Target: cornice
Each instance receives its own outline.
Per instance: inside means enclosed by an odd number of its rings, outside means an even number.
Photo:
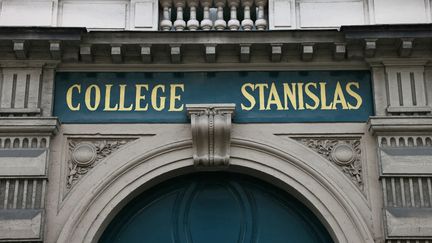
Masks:
[[[52,135],[56,134],[59,128],[60,124],[56,117],[0,117],[0,133],[12,133],[14,134],[21,133],[30,134],[28,133],[45,134]]]
[[[405,116],[374,116],[369,118],[368,124],[370,132],[375,135],[379,135],[385,133],[404,133],[411,132],[418,133],[416,132],[427,133],[432,133],[432,116],[409,116],[411,117]]]
[[[425,65],[431,61],[432,24],[414,25],[388,25],[344,26],[340,29],[256,31],[88,31],[84,28],[28,27],[0,27],[0,41],[4,47],[0,52],[0,64],[4,67],[8,63],[19,64],[25,62],[32,62],[37,64],[34,60],[42,60],[53,65],[85,64],[89,66],[110,64],[121,65],[141,64],[145,65],[207,63],[231,63],[288,64],[303,63],[304,67],[312,63],[320,63],[325,62],[332,66],[339,66],[343,63],[354,62],[372,65],[401,65],[405,62],[409,65]]]

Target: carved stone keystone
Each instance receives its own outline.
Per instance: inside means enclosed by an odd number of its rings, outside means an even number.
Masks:
[[[235,108],[235,104],[191,104],[186,106],[191,122],[193,146],[193,158],[195,167],[215,168],[226,167],[229,165],[231,132],[231,121]]]

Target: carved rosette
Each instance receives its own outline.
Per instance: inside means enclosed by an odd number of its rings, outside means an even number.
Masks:
[[[231,133],[231,121],[235,108],[235,104],[198,104],[194,105],[187,105],[186,107],[191,120],[191,124],[193,145],[193,157],[195,167],[216,168],[225,167],[229,166]]]
[[[307,138],[299,138],[297,140],[318,153],[324,157],[338,166],[345,175],[346,175],[363,191],[362,169],[361,160],[361,156],[360,139],[341,139],[343,140],[335,139]]]
[[[98,140],[90,139],[85,141],[81,140],[69,140],[69,158],[67,162],[68,166],[68,171],[66,185],[67,189],[71,189],[79,180],[83,176],[89,172],[98,162],[112,153],[131,140],[131,139],[116,140],[110,139],[102,140],[104,139]]]

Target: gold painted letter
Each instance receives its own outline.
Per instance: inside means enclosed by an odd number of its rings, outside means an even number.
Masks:
[[[119,103],[119,111],[131,111],[133,108],[133,104],[129,104],[131,105],[128,107],[123,106],[125,105],[125,90],[127,85],[123,84],[118,86],[120,87]]]
[[[98,107],[100,103],[101,94],[100,89],[98,86],[93,84],[94,85],[90,85],[86,90],[85,97],[85,102],[87,109],[91,111],[95,111]],[[94,93],[94,104],[92,105],[91,103],[91,99],[92,93]],[[92,92],[92,89],[93,90],[95,91]]]
[[[264,83],[257,83],[259,84],[255,84],[255,88],[258,88],[259,92],[259,110],[265,110],[265,106],[264,99],[265,101],[264,96],[265,96],[264,92],[264,88],[268,88],[268,84]]]
[[[306,103],[306,109],[314,110],[318,108],[320,101],[317,95],[312,92],[309,87],[312,86],[316,89],[318,84],[310,82],[305,85],[305,91],[306,95],[310,97],[313,100],[314,104],[315,105],[308,105],[310,104]]]
[[[346,86],[346,90],[349,95],[356,99],[357,103],[355,106],[348,103],[348,108],[351,109],[359,109],[362,104],[362,97],[357,93],[351,89],[351,86],[355,86],[358,90],[360,87],[360,86],[358,82],[349,82]]]
[[[327,103],[327,97],[326,83],[324,82],[320,82],[320,90],[321,106],[321,110],[331,110],[332,108],[332,104],[331,102],[328,106]]]
[[[337,83],[334,95],[333,104],[333,109],[335,110],[337,109],[336,105],[339,104],[343,105],[342,106],[342,109],[348,109],[348,108],[344,94],[339,81]]]
[[[283,110],[283,107],[278,93],[276,87],[274,83],[271,84],[271,85],[268,99],[267,104],[266,110],[271,110],[271,105],[276,105],[278,111],[279,110]]]
[[[182,111],[184,106],[183,104],[179,107],[177,108],[175,107],[176,101],[180,101],[181,99],[181,95],[176,95],[176,89],[179,88],[180,88],[181,91],[184,91],[184,84],[171,84],[170,87],[170,104],[168,112],[169,111]]]
[[[254,85],[251,83],[246,83],[241,87],[241,91],[244,97],[250,102],[250,106],[249,107],[245,106],[242,102],[241,106],[242,110],[246,110],[247,111],[251,110],[255,106],[256,102],[254,97],[249,93],[246,90],[246,89],[248,86],[251,90],[252,92],[254,89]]]
[[[78,111],[80,108],[80,103],[79,103],[75,106],[73,106],[73,100],[72,93],[74,88],[76,88],[79,94],[80,92],[81,94],[81,85],[77,84],[74,85],[73,85],[67,90],[66,97],[66,102],[68,106],[71,111]]]
[[[116,103],[117,104],[113,107],[110,107],[111,93],[111,89],[113,85],[109,84],[108,84],[106,85],[105,86],[105,100],[104,111],[114,111],[118,110],[118,104]]]
[[[146,84],[136,84],[136,89],[135,106],[135,110],[138,111],[147,111],[148,109],[148,104],[147,104],[143,107],[141,107],[141,101],[144,101],[146,96],[141,94],[142,89],[146,89],[144,90],[148,91],[148,85]]]
[[[165,105],[166,97],[162,96],[159,98],[160,102],[159,105],[157,104],[158,90],[160,89],[162,92],[163,94],[165,91],[165,86],[163,85],[156,85],[152,90],[151,97],[152,107],[157,111],[162,111],[165,107]]]

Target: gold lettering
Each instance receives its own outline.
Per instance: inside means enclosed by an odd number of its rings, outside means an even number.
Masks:
[[[346,86],[346,90],[349,95],[356,99],[357,103],[355,106],[349,103],[348,104],[348,108],[351,109],[359,109],[359,108],[362,104],[362,98],[358,93],[354,92],[351,88],[351,86],[355,86],[358,90],[360,87],[358,82],[348,82]]]
[[[246,83],[241,87],[241,91],[244,97],[249,101],[250,105],[249,107],[245,106],[242,102],[241,106],[242,110],[246,110],[247,111],[251,110],[255,106],[256,102],[254,97],[249,93],[248,92],[246,89],[248,86],[253,92],[254,88],[254,85],[251,83]]]
[[[109,84],[107,85],[105,85],[105,100],[104,111],[116,111],[118,109],[118,105],[117,103],[114,107],[110,107],[110,103],[111,97],[110,98],[111,93],[111,89],[113,85]]]
[[[101,94],[100,89],[97,85],[91,85],[86,89],[85,96],[85,102],[87,109],[91,111],[95,111],[98,107],[100,103]],[[94,93],[94,104],[92,105],[91,103],[91,99],[92,93]],[[93,90],[95,91],[92,92],[92,89]]]
[[[266,110],[271,110],[271,105],[276,105],[278,111],[279,110],[283,110],[283,106],[282,106],[280,98],[274,83],[272,83],[270,89],[269,96],[268,98]]]
[[[348,109],[348,107],[344,96],[343,91],[341,87],[340,82],[337,82],[337,83],[334,95],[333,104],[333,109],[335,110],[337,109],[336,105],[339,104],[343,105],[342,106],[342,109]]]
[[[77,89],[78,94],[81,93],[81,85],[77,84],[73,84],[67,91],[66,96],[66,101],[67,105],[71,111],[79,111],[80,109],[80,103],[78,103],[75,107],[73,104],[73,96],[72,98],[73,93],[73,89]]]
[[[303,89],[303,83],[297,83],[298,89],[299,101],[299,105],[298,103],[299,108],[297,109],[301,110],[304,110],[304,104]]]
[[[143,107],[141,107],[141,101],[144,101],[145,99],[145,95],[142,95],[142,89],[146,89],[144,90],[148,91],[148,85],[146,84],[135,84],[136,88],[135,105],[135,110],[138,111],[147,111],[148,109],[148,104],[147,104]]]
[[[184,84],[171,84],[170,87],[170,106],[168,111],[182,111],[184,106],[183,104],[179,107],[177,108],[175,107],[176,101],[180,101],[181,97],[181,95],[176,95],[176,89],[179,88],[180,88],[181,91],[184,91]]]
[[[131,105],[129,107],[125,107],[125,98],[126,86],[128,85],[123,84],[118,86],[120,87],[119,101],[119,111],[131,111],[133,108],[133,104],[129,104]]]
[[[331,110],[332,108],[332,104],[331,102],[328,106],[327,103],[327,99],[326,94],[327,96],[326,83],[324,82],[320,82],[320,91],[321,105],[321,109],[324,110]]]
[[[318,108],[320,100],[319,99],[317,95],[313,93],[310,89],[310,86],[312,86],[316,89],[318,84],[310,82],[305,85],[305,91],[306,95],[307,95],[313,100],[314,104],[315,105],[311,105],[306,103],[306,109],[314,110]]]
[[[162,111],[165,107],[165,105],[166,97],[162,96],[158,99],[160,100],[159,105],[157,104],[158,92],[159,89],[163,92],[161,93],[165,92],[165,86],[163,85],[156,85],[152,90],[151,97],[152,107],[157,111]]]
[[[290,86],[286,83],[283,84],[284,90],[284,109],[287,110],[289,109],[288,104],[288,99],[295,111],[296,110],[297,110],[296,90],[296,83],[291,83],[291,89]]]
[[[255,84],[255,89],[258,88],[259,90],[259,110],[265,110],[264,97],[265,99],[264,94],[265,96],[264,92],[264,88],[268,88],[268,84],[262,83],[258,83],[260,84]]]

